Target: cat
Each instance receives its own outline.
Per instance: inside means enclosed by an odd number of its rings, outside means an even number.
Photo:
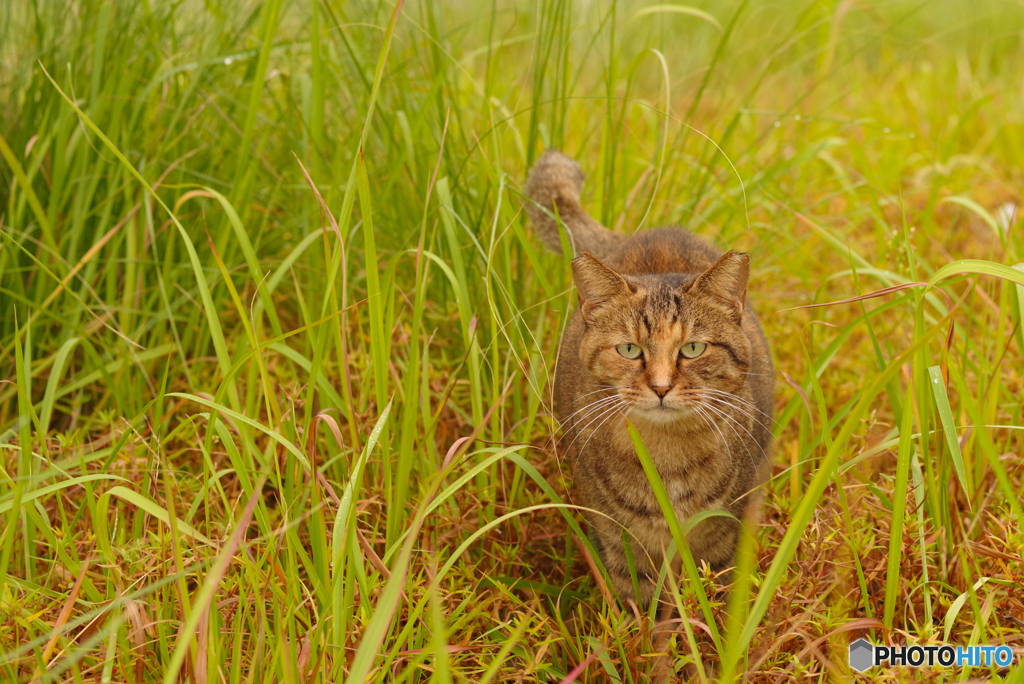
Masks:
[[[723,253],[679,226],[649,229],[626,236],[612,232],[586,213],[579,201],[584,178],[579,164],[556,150],[548,150],[537,161],[525,182],[526,209],[540,239],[555,252],[563,251],[556,214],[575,253],[571,269],[579,304],[562,336],[554,384],[555,411],[573,470],[576,503],[599,512],[586,514],[594,543],[622,601],[650,605],[671,533],[627,432],[624,416],[635,425],[662,479],[680,523],[703,510],[723,510],[736,517],[712,516],[699,523],[687,534],[687,544],[696,562],[724,572],[732,566],[741,522],[755,517],[763,499],[762,486],[768,479],[774,380],[770,351],[755,314],[746,299],[750,256],[732,251]],[[623,527],[628,533],[640,591],[636,597],[623,542]]]

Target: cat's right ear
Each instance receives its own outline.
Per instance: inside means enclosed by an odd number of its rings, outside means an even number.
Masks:
[[[619,296],[631,294],[636,291],[623,277],[602,263],[599,259],[589,252],[584,252],[581,256],[575,259],[571,263],[573,274],[573,279],[577,289],[581,311],[585,317],[596,308]]]
[[[743,316],[749,272],[750,258],[748,254],[730,251],[721,257],[694,281],[688,288],[689,294],[701,294],[710,296],[727,305],[731,313],[737,321]]]

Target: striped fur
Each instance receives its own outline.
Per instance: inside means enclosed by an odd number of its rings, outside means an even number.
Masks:
[[[725,510],[740,519],[755,517],[762,497],[758,488],[769,476],[770,423],[773,410],[773,370],[768,346],[746,297],[749,256],[733,252],[723,253],[685,230],[673,227],[648,230],[626,237],[615,235],[588,216],[578,203],[582,178],[577,165],[559,152],[547,152],[532,171],[526,191],[537,204],[550,211],[554,203],[577,248],[572,272],[581,303],[563,334],[556,373],[555,405],[574,472],[575,502],[604,514],[587,516],[603,560],[622,599],[634,598],[623,542],[623,528],[630,536],[640,587],[640,602],[649,603],[671,534],[626,432],[624,416],[634,423],[643,438],[681,521],[705,510]],[[732,565],[740,525],[731,518],[716,516],[701,522],[686,538],[694,557],[719,571]],[[530,211],[542,240],[557,247],[557,225],[535,207]],[[644,356],[630,361],[617,351],[618,344],[640,344]],[[707,345],[695,359],[682,356],[681,347],[692,340]]]

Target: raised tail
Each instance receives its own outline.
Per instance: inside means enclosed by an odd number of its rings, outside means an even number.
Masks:
[[[562,245],[555,213],[567,229],[569,242],[574,246],[574,257],[588,251],[602,259],[613,253],[623,237],[614,233],[590,216],[580,204],[580,192],[585,178],[578,163],[557,150],[548,149],[537,161],[529,173],[525,186],[526,198],[525,207],[541,240],[556,253],[562,253]]]

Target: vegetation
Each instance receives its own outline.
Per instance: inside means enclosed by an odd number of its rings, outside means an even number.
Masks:
[[[849,679],[846,645],[857,636],[897,643],[1010,644],[1020,660],[1024,643],[1024,467],[1024,233],[1017,208],[1024,179],[1024,15],[1018,5],[992,0],[641,3],[358,1],[33,2],[0,6],[0,680],[11,682],[647,682],[658,672],[764,681]],[[615,605],[571,505],[570,473],[550,410],[556,341],[574,302],[566,260],[540,250],[523,215],[518,188],[532,160],[549,145],[577,156],[590,176],[585,198],[595,215],[623,232],[672,222],[753,256],[751,291],[778,365],[774,468],[763,519],[746,544],[728,612],[692,573],[664,587],[682,615],[659,640],[651,616]],[[1024,677],[1015,667],[869,671],[875,680]]]

